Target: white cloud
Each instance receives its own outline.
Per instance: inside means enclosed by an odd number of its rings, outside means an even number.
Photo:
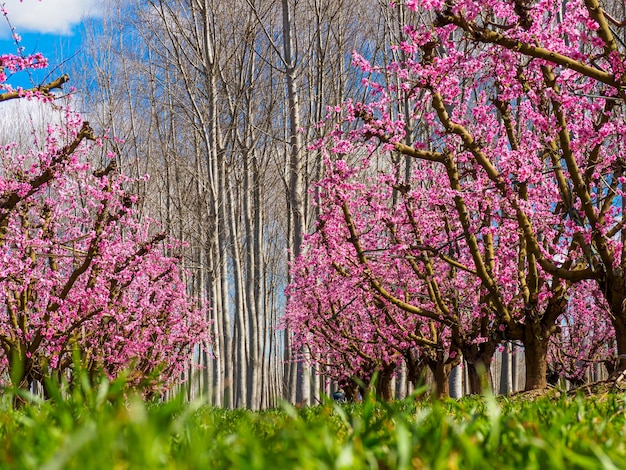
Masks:
[[[71,35],[73,27],[86,17],[100,16],[103,0],[7,0],[3,2],[0,0],[0,4],[5,2],[5,7],[9,13],[9,19],[19,35],[28,32],[51,33],[65,35]]]

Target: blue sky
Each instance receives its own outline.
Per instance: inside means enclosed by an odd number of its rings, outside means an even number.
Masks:
[[[46,74],[51,73],[51,79],[56,78],[67,70],[70,64],[63,61],[80,60],[81,38],[80,29],[83,18],[95,18],[100,17],[103,0],[22,0],[0,0],[0,5],[4,4],[9,13],[9,20],[16,31],[22,38],[21,45],[25,48],[24,53],[41,52],[50,60],[50,68],[34,77],[35,82],[46,81]],[[16,53],[17,46],[11,36],[11,32],[5,19],[0,14],[0,53]],[[9,81],[13,86],[30,86],[30,78],[24,74],[12,77]],[[58,70],[54,70],[55,66],[59,66]]]

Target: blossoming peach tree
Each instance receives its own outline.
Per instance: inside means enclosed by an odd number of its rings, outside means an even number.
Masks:
[[[322,221],[326,210],[343,216],[343,228],[325,236],[351,248],[343,251],[345,265],[349,265],[376,298],[451,329],[450,344],[462,345],[463,330],[470,344],[516,340],[526,348],[526,389],[545,388],[548,356],[578,358],[570,364],[585,363],[579,355],[604,350],[604,360],[621,370],[626,369],[626,280],[624,273],[624,203],[626,127],[623,110],[626,84],[624,47],[615,31],[625,25],[609,14],[597,0],[546,1],[499,0],[407,0],[391,7],[411,9],[419,21],[404,26],[404,40],[395,46],[401,59],[385,64],[373,64],[355,52],[353,63],[369,76],[370,100],[360,103],[350,101],[330,112],[329,122],[340,122],[316,146],[328,155],[326,184],[333,190],[321,193]],[[345,196],[354,171],[364,176],[378,172],[391,189],[384,204],[360,190]],[[552,339],[552,347],[577,347],[563,355],[547,353]],[[571,340],[584,330],[588,333],[586,348]],[[380,164],[380,154],[391,155],[386,166]],[[367,219],[373,214],[383,222],[376,226]]]
[[[181,244],[160,231],[156,222],[140,216],[137,210],[137,197],[128,190],[134,182],[117,168],[113,154],[106,152],[106,140],[96,138],[89,124],[69,108],[59,109],[52,91],[67,81],[67,77],[30,89],[14,89],[7,82],[7,74],[45,67],[47,62],[40,54],[26,55],[0,55],[0,100],[28,99],[60,116],[48,124],[43,139],[35,135],[27,150],[16,143],[3,143],[0,149],[0,373],[16,387],[28,389],[34,381],[59,380],[72,372],[77,356],[87,370],[115,377],[124,372],[131,386],[141,387],[144,392],[156,392],[180,380],[194,346],[209,341],[206,312],[196,307],[194,300],[187,295],[178,256],[165,254],[181,252]],[[97,151],[104,155],[105,164],[101,167],[91,164]]]

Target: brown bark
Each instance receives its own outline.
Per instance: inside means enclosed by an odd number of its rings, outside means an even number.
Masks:
[[[385,401],[389,401],[393,400],[392,387],[391,388],[393,372],[395,371],[395,365],[392,365],[385,368],[379,372],[377,381],[375,385],[376,389],[376,395],[380,400]]]
[[[536,328],[526,328],[525,329],[524,345],[525,351],[526,377],[525,391],[547,389],[547,361],[548,335],[543,332],[538,332]]]
[[[21,90],[17,91],[7,92],[0,95],[0,102],[6,101],[14,99],[19,99],[30,93],[40,93],[46,96],[52,96],[52,90],[59,89],[63,86],[62,85],[69,81],[70,79],[69,75],[66,74],[49,83],[25,90]]]
[[[435,396],[440,399],[450,397],[449,388],[449,378],[452,367],[451,363],[439,361],[434,361],[428,365],[433,374],[435,389]]]
[[[613,369],[613,377],[618,373],[622,372],[626,370],[626,316],[624,310],[624,303],[626,300],[623,296],[619,296],[619,305],[615,305],[616,301],[611,303],[612,318],[612,322],[615,332],[615,337],[617,349],[617,358],[614,371]]]
[[[420,357],[415,349],[412,349],[405,352],[403,355],[406,366],[406,372],[407,380],[412,384],[413,388],[417,388],[424,383],[424,377],[427,366],[423,357]]]

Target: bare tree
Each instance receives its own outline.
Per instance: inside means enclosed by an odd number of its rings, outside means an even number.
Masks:
[[[96,109],[92,121],[124,140],[117,145],[119,164],[137,175],[150,174],[139,189],[145,216],[159,219],[167,230],[188,243],[185,261],[190,287],[210,308],[214,340],[211,350],[197,350],[187,372],[193,380],[188,393],[202,395],[218,406],[266,407],[275,405],[281,397],[310,404],[323,387],[317,371],[300,370],[299,380],[288,331],[279,331],[290,259],[298,255],[302,238],[316,217],[310,185],[321,176],[322,154],[307,152],[306,145],[318,136],[315,123],[323,118],[328,107],[358,93],[361,78],[352,71],[350,59],[352,49],[366,47],[377,55],[375,36],[390,33],[379,13],[387,8],[372,0],[355,5],[344,0],[236,0],[229,2],[213,0],[151,0],[147,2],[114,0],[102,26],[89,29],[90,71],[83,73],[90,108]]]

